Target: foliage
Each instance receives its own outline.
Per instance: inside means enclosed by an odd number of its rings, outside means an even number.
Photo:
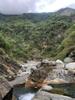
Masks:
[[[66,34],[66,36],[64,40],[62,42],[58,50],[59,54],[56,55],[58,56],[56,57],[61,58],[59,57],[64,58],[69,55],[72,50],[75,49],[75,24],[70,27],[72,28],[69,28],[65,34]]]
[[[32,58],[51,57],[51,58],[56,56],[58,52],[59,51],[63,50],[66,46],[67,48],[71,45],[73,45],[72,40],[74,43],[74,32],[72,32],[68,37],[68,31],[65,35],[66,30],[68,30],[69,28],[69,31],[71,30],[70,27],[73,23],[71,17],[69,16],[62,16],[54,14],[49,14],[49,13],[47,14],[26,14],[18,16],[1,15],[0,18],[0,48],[4,49],[5,52],[11,57],[18,59],[27,59]],[[58,48],[61,43],[61,45],[58,51],[57,47]],[[63,40],[64,38],[64,42]]]

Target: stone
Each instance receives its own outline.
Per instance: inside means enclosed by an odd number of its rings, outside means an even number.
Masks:
[[[56,59],[56,63],[60,64],[64,64],[63,63],[62,61],[58,59],[57,61]]]
[[[41,62],[45,64],[49,64],[51,66],[55,66],[56,64],[56,62],[55,61],[51,61],[47,59],[45,59]]]
[[[41,70],[37,69],[38,70],[33,70],[33,71],[30,76],[29,78],[33,81],[36,82],[40,82],[41,80],[41,82],[46,78],[47,74],[45,70]]]
[[[71,62],[73,63],[69,63],[65,65],[65,68],[69,70],[75,70],[75,62]]]
[[[64,63],[69,63],[73,62],[73,59],[69,57],[67,57],[64,59]]]
[[[64,64],[61,60],[57,59],[59,60],[56,60],[56,64],[57,68],[64,68]]]
[[[54,94],[44,91],[38,91],[32,100],[75,100],[75,99],[74,99],[70,97],[65,96],[56,94]]]
[[[0,76],[6,77],[5,78],[9,81],[16,79],[15,78],[17,73],[21,67],[16,61],[12,60],[8,57],[4,55],[5,56],[0,55]]]
[[[8,82],[4,77],[0,77],[0,94],[2,97],[3,98],[8,94],[11,89],[11,87]]]
[[[53,89],[53,87],[52,86],[44,85],[43,85],[41,89],[45,91],[49,91]]]
[[[57,79],[49,80],[50,81],[45,80],[44,83],[47,84],[58,84],[69,83],[63,79],[55,78]]]

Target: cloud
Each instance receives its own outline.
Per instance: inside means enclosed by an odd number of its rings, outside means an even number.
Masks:
[[[70,7],[75,9],[75,4],[72,4],[68,7]]]
[[[57,10],[61,8],[63,8],[75,3],[75,0],[0,0],[0,12],[6,14],[19,14],[33,12],[52,12]]]
[[[37,7],[37,10],[38,12],[53,12],[53,11],[56,11],[62,8],[68,7],[70,5],[74,3],[75,3],[75,0],[52,0],[53,2],[51,2],[49,3],[49,2],[47,2],[47,0],[41,0],[42,1],[42,3],[39,3],[37,4],[38,7]],[[49,1],[49,0],[48,1]]]
[[[37,0],[0,0],[0,12],[4,13],[5,14],[17,14],[30,12],[34,12],[36,7]]]

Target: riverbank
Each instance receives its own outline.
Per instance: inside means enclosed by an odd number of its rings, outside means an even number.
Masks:
[[[75,75],[74,71],[75,69],[74,62],[68,63],[65,64],[65,63],[59,60],[55,61],[50,61],[46,59],[47,60],[37,61],[29,61],[26,63],[20,65],[21,67],[17,73],[17,75],[15,79],[15,80],[9,82],[9,83],[11,87],[16,86],[19,88],[19,86],[21,86],[25,88],[28,87],[26,88],[31,88],[33,91],[33,88],[42,89],[43,86],[45,89],[45,90],[49,90],[50,88],[47,86],[50,84],[60,84],[58,85],[62,84],[66,84],[75,83]],[[60,89],[55,90],[57,89],[53,89],[53,90],[48,93],[52,93],[52,91],[56,91],[58,95],[58,92],[62,92],[58,90]],[[69,66],[69,68],[66,66],[70,65],[71,63],[71,69]],[[57,99],[53,99],[51,100],[55,100]],[[70,99],[66,99],[64,100],[68,100]],[[55,95],[54,92],[53,94]],[[36,99],[39,100],[41,99]],[[33,100],[35,100],[34,98]],[[42,100],[44,100],[43,98]]]
[[[71,85],[72,82],[74,85],[75,80],[74,73],[74,69],[72,70],[67,69],[66,66],[69,64],[71,63],[67,63],[66,64],[63,62],[59,60],[55,61],[43,60],[42,62],[38,63],[34,69],[31,69],[31,73],[28,77],[28,81],[27,79],[26,82],[25,86],[28,87],[33,88],[31,89],[35,88],[39,89],[40,87],[42,90],[42,86],[43,88],[44,86],[47,93],[47,88],[49,91],[49,93],[53,93],[54,96],[56,94],[54,93],[59,94],[59,97],[63,97],[64,93],[66,96],[70,96],[72,97],[70,94],[72,93],[70,91],[69,95],[67,92],[66,95],[64,90],[63,92],[63,90],[60,86],[60,89],[58,88],[57,87],[52,89],[52,91],[50,91],[48,86],[45,87],[46,86],[44,85],[53,84],[58,84],[58,86],[66,84],[65,88],[66,90],[66,86],[69,84]],[[65,96],[65,100],[69,100],[69,98],[66,98]],[[73,62],[70,64],[74,64],[74,62]],[[42,99],[37,99],[37,100],[41,100]],[[73,96],[74,97],[75,94],[73,94]],[[71,97],[70,99],[73,100]],[[36,98],[36,97],[37,96],[33,97]],[[75,91],[74,89],[73,92]],[[60,94],[58,93],[61,92]],[[25,94],[24,97],[25,99]],[[55,100],[57,99],[52,99]],[[74,86],[73,88],[75,88]],[[40,96],[39,94],[38,96]],[[41,97],[42,98],[42,94]],[[42,100],[44,100],[43,98]]]

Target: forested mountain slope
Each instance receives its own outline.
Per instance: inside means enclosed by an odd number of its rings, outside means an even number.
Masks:
[[[28,59],[33,58],[44,58],[48,57],[53,58],[57,57],[59,58],[60,56],[58,51],[63,52],[61,51],[62,45],[64,45],[64,49],[68,47],[64,44],[64,40],[66,42],[69,40],[65,40],[68,38],[71,39],[70,36],[71,36],[70,34],[73,34],[75,32],[74,28],[73,31],[68,35],[66,35],[67,31],[71,29],[74,23],[75,19],[74,14],[75,14],[73,9],[73,14],[72,12],[70,16],[58,14],[58,12],[52,13],[35,14],[31,14],[15,15],[4,15],[0,14],[0,46],[1,50],[5,50],[3,51],[10,56],[8,57],[14,58],[20,60]],[[73,45],[74,47],[74,44],[70,44]],[[60,11],[63,12],[63,10]],[[66,56],[65,54],[64,58]],[[74,36],[73,38],[75,38]],[[62,56],[61,58],[63,58]]]

